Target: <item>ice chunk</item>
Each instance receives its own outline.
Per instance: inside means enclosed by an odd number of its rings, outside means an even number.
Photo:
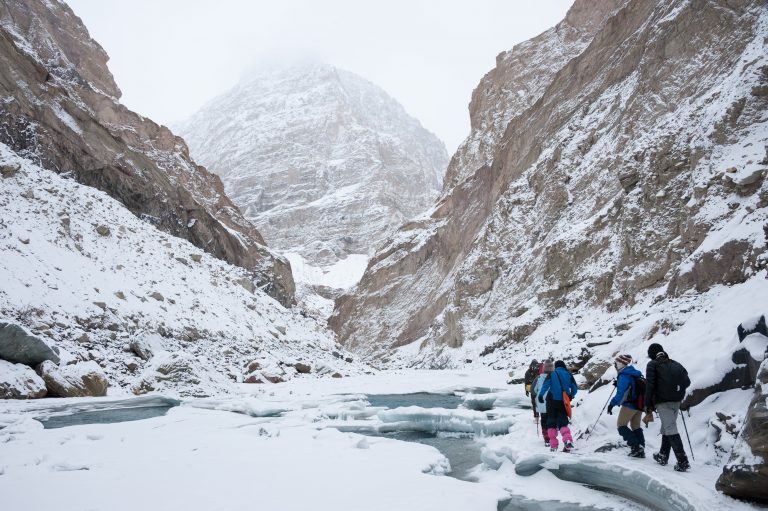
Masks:
[[[382,423],[379,427],[381,432],[402,431],[420,431],[435,434],[439,432],[470,433],[477,435],[490,435],[507,434],[513,422],[510,418],[489,419],[485,413],[468,410],[433,408],[428,409],[414,406],[382,411],[377,414]]]
[[[654,509],[666,509],[680,511],[695,511],[707,508],[694,497],[681,489],[675,488],[644,471],[614,463],[608,464],[605,459],[575,455],[551,454],[537,454],[517,460],[514,471],[521,476],[531,476],[544,468],[560,479],[583,484],[609,491],[625,497]]]

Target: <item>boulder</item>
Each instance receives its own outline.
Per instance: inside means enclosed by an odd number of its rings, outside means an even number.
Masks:
[[[5,399],[35,399],[45,397],[47,393],[46,385],[42,379],[29,366],[22,364],[15,364],[0,359],[0,398]]]
[[[747,389],[756,383],[759,370],[768,346],[768,337],[756,332],[747,335],[737,349],[731,354],[731,361],[736,365],[724,375],[720,381],[707,387],[690,389],[680,407],[686,409],[695,406],[704,401],[709,396],[716,393],[738,388]]]
[[[96,232],[101,236],[108,236],[112,233],[108,226],[100,225],[96,227]]]
[[[600,379],[606,371],[611,367],[612,363],[610,360],[598,359],[593,359],[586,364],[581,372],[585,379],[585,386],[590,389],[591,392],[608,382]],[[599,383],[602,385],[595,385]]]
[[[766,319],[764,314],[759,317],[742,322],[737,328],[737,333],[739,337],[739,341],[742,342],[749,335],[755,333],[759,333],[765,336],[768,336],[768,328],[766,325]]]
[[[261,369],[261,365],[259,361],[255,360],[254,360],[247,364],[247,373],[252,373],[257,370]]]
[[[761,364],[758,374],[754,396],[750,403],[742,430],[733,447],[731,456],[716,484],[716,488],[724,493],[733,497],[761,502],[768,503],[768,405],[768,359]]]
[[[307,374],[311,372],[311,365],[300,362],[297,362],[294,366],[294,367],[298,373],[303,374]]]
[[[161,336],[154,334],[150,334],[137,337],[129,342],[129,349],[137,356],[146,362],[151,359],[156,351],[162,348]]]
[[[57,363],[60,361],[59,357],[52,347],[40,338],[30,334],[23,328],[17,325],[8,323],[0,322],[0,358],[14,363],[21,363],[33,367],[47,360]]]
[[[3,179],[9,178],[15,176],[20,169],[20,165],[7,165],[3,164],[5,165],[0,165],[0,173]]]
[[[96,397],[106,395],[108,381],[101,367],[94,361],[83,362],[61,367],[50,361],[45,361],[38,366],[37,371],[44,381],[50,396],[67,397]]]

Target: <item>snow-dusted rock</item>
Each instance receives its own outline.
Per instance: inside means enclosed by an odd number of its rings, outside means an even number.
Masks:
[[[0,11],[0,99],[0,118],[4,127],[0,140],[19,154],[52,169],[68,173],[80,182],[107,192],[135,214],[169,234],[183,238],[212,255],[249,270],[260,287],[285,305],[293,303],[294,285],[288,262],[267,248],[261,235],[241,214],[226,195],[220,179],[199,166],[190,158],[186,144],[169,130],[131,111],[119,103],[120,92],[107,66],[108,55],[90,36],[85,26],[66,3],[35,0],[8,0]],[[106,237],[120,224],[107,224],[97,218],[99,232]]]
[[[139,395],[151,392],[159,392],[184,396],[204,397],[231,392],[235,389],[231,382],[206,361],[199,359],[192,354],[181,352],[170,353],[164,351],[155,354],[132,388],[134,394]]]
[[[144,361],[148,361],[152,358],[154,353],[162,349],[163,343],[162,337],[156,334],[140,334],[130,342],[129,347],[131,351]]]
[[[367,254],[370,248],[408,219],[426,210],[438,194],[447,162],[444,145],[379,87],[349,72],[318,63],[302,63],[287,66],[254,70],[230,91],[213,100],[177,129],[187,141],[194,156],[223,179],[226,191],[244,213],[260,230],[271,247],[300,254],[313,266],[327,266],[350,254]]]
[[[83,362],[70,365],[59,366],[50,361],[44,361],[37,369],[48,390],[48,395],[62,397],[95,397],[107,395],[108,382],[105,374],[101,367],[94,361]]]
[[[0,204],[4,221],[0,223],[0,308],[8,318],[21,318],[19,323],[29,330],[44,328],[46,338],[56,339],[56,346],[72,360],[87,360],[97,356],[113,388],[127,391],[133,386],[140,371],[126,371],[126,363],[138,363],[137,354],[145,359],[161,350],[189,353],[209,361],[215,372],[227,378],[234,368],[244,368],[250,360],[310,360],[355,374],[364,366],[344,363],[331,354],[341,351],[332,334],[319,321],[305,316],[297,309],[287,309],[258,287],[252,293],[237,282],[249,275],[246,270],[202,253],[198,261],[186,264],[175,256],[195,254],[197,249],[187,241],[167,235],[136,216],[106,194],[42,168],[18,156],[0,142],[0,163],[21,167],[15,177],[4,181],[0,187]],[[34,186],[45,207],[20,196],[21,191]],[[115,227],[111,236],[101,237],[92,226],[97,222]],[[62,231],[59,212],[69,217],[69,233]],[[165,301],[158,301],[148,296],[155,291],[161,292]],[[17,241],[21,234],[32,239],[26,246]],[[41,314],[27,314],[30,308]],[[199,385],[191,378],[188,385]]]
[[[307,374],[311,372],[311,366],[308,364],[300,362],[294,363],[294,367],[298,373],[303,374]]]
[[[717,482],[717,489],[731,496],[768,503],[768,360],[764,360],[759,370],[754,396],[749,406],[744,425],[734,445],[729,463],[724,467],[723,472]]]
[[[42,379],[29,366],[22,364],[14,364],[0,359],[0,398],[5,399],[33,399],[45,397],[47,393],[46,385]]]
[[[0,322],[0,359],[15,363],[22,363],[33,367],[48,359],[55,363],[59,363],[59,356],[47,343],[40,338],[31,334],[25,329],[18,325],[10,323]]]

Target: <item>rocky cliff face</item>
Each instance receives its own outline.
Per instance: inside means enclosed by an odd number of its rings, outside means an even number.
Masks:
[[[230,91],[212,101],[179,128],[196,158],[221,177],[227,192],[244,213],[259,229],[273,248],[298,253],[312,265],[327,266],[351,254],[364,254],[406,220],[422,212],[434,202],[440,188],[447,158],[443,144],[381,89],[354,74],[322,64],[312,63],[255,71]]]
[[[107,192],[135,214],[166,232],[186,239],[212,255],[247,269],[255,283],[285,305],[293,303],[294,286],[288,261],[270,252],[259,233],[227,198],[220,180],[192,161],[184,142],[167,129],[127,109],[119,103],[120,92],[106,66],[108,56],[90,36],[79,18],[62,2],[7,0],[0,5],[0,140],[18,154],[43,166],[74,177],[80,182]]]
[[[557,27],[499,57],[496,68],[483,79],[470,104],[473,132],[451,162],[442,196],[431,215],[403,226],[374,257],[356,290],[338,299],[330,323],[347,345],[369,355],[387,356],[389,349],[420,341],[407,357],[421,365],[456,365],[456,357],[445,356],[450,350],[484,356],[509,349],[531,338],[546,323],[571,334],[594,326],[587,314],[567,314],[575,310],[612,314],[637,304],[677,303],[680,297],[705,292],[718,285],[742,283],[765,265],[768,190],[766,168],[768,66],[765,43],[768,15],[761,1],[726,2],[695,0],[589,2],[577,0],[565,20]]]

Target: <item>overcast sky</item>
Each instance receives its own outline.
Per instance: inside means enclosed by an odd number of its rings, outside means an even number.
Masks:
[[[309,56],[368,78],[401,102],[409,113],[444,140],[450,155],[469,132],[468,104],[471,93],[483,75],[494,67],[496,54],[538,34],[560,21],[573,0],[399,0],[373,1],[351,0],[274,0],[269,2],[238,0],[66,0],[110,56],[109,67],[123,93],[123,104],[163,125],[189,117],[206,102],[235,84],[245,69],[260,61]]]

